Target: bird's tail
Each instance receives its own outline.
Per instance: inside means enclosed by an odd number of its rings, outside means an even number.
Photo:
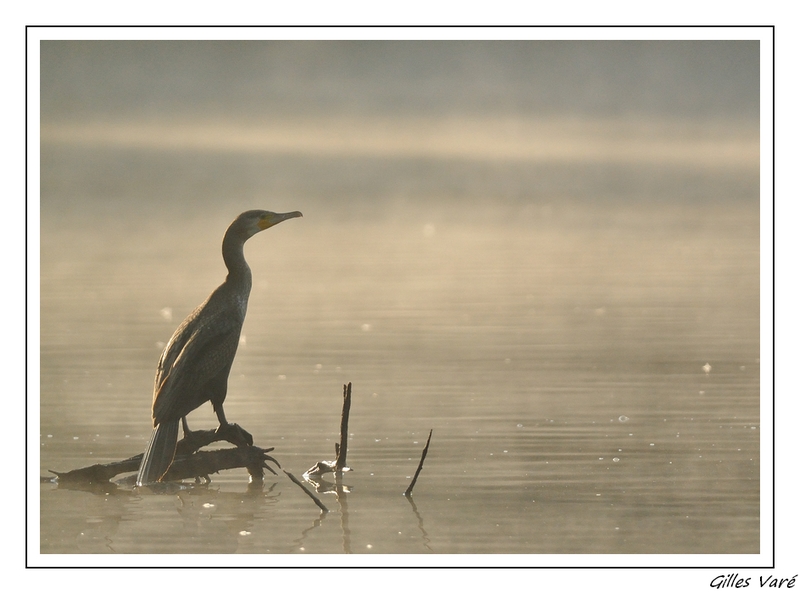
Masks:
[[[166,421],[159,424],[154,430],[144,453],[135,484],[139,486],[158,481],[167,471],[173,460],[177,443],[179,420],[174,421]]]

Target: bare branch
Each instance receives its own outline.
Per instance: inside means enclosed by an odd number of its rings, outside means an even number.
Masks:
[[[263,479],[263,468],[269,470],[273,475],[277,473],[266,464],[271,462],[280,467],[279,462],[266,454],[275,448],[264,449],[249,445],[235,448],[198,452],[196,450],[212,443],[222,441],[239,440],[241,429],[232,424],[229,428],[220,432],[215,430],[199,430],[191,432],[177,444],[175,458],[164,480],[179,480],[198,477],[207,477],[222,470],[236,468],[246,468],[253,479]],[[51,471],[58,479],[59,483],[105,483],[120,474],[137,471],[142,458],[142,453],[125,460],[103,464],[98,464],[66,472]]]
[[[348,435],[349,416],[351,404],[352,382],[343,386],[343,406],[340,425],[340,438],[338,443],[335,443],[335,451],[336,459],[333,461],[320,461],[304,473],[304,476],[321,476],[326,473],[331,472],[339,473],[351,470],[346,464]]]
[[[325,514],[329,511],[327,507],[322,503],[320,499],[315,496],[305,485],[291,473],[282,468],[284,473],[288,476],[290,480],[300,487],[315,503]]]
[[[351,402],[351,397],[352,383],[348,383],[343,388],[343,405],[340,428],[340,440],[336,448],[336,456],[335,470],[342,472],[346,467],[349,417]]]
[[[408,487],[404,493],[404,496],[411,497],[412,491],[414,487],[418,477],[422,469],[424,461],[427,455],[432,435],[432,429],[431,429],[425,446],[422,453],[421,458],[414,476],[411,482]]]

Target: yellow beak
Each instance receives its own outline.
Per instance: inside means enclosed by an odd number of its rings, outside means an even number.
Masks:
[[[261,218],[258,222],[258,226],[262,231],[283,221],[291,218],[302,217],[302,213],[298,211],[292,211],[294,212],[282,213],[268,213]]]

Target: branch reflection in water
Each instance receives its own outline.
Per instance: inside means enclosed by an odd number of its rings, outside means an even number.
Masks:
[[[306,479],[315,489],[318,493],[335,495],[339,508],[341,525],[342,541],[342,551],[347,554],[352,554],[349,511],[347,501],[347,496],[351,491],[351,486],[342,483],[342,471],[336,471],[334,482],[327,481],[320,476],[315,477],[307,476]]]

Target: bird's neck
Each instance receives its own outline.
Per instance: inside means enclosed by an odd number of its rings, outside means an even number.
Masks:
[[[252,278],[251,271],[245,259],[243,250],[244,242],[240,239],[227,234],[223,240],[222,251],[223,259],[228,271],[228,275],[226,281],[228,284],[241,287],[249,292],[252,282]]]

